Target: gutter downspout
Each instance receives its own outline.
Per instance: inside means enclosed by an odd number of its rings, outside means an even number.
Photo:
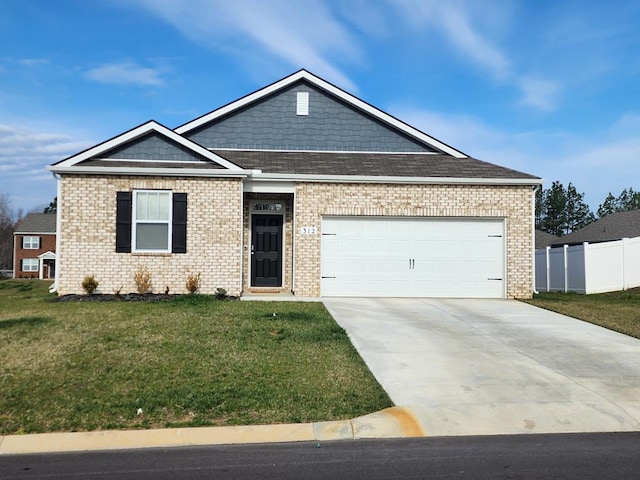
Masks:
[[[535,220],[536,197],[537,190],[542,188],[541,185],[537,185],[533,188],[532,199],[532,216],[533,220],[532,225],[532,243],[533,241],[532,250],[532,286],[533,294],[536,295],[540,293],[536,289],[536,274],[535,243],[535,238],[536,224]]]
[[[49,288],[49,293],[57,293],[58,291],[60,267],[60,262],[61,228],[61,177],[59,174],[52,172],[53,177],[56,179],[57,185],[57,197],[56,220],[56,257],[55,261],[56,263],[54,283]]]

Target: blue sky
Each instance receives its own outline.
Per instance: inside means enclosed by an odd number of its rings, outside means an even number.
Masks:
[[[152,119],[172,128],[304,68],[474,157],[544,177],[547,188],[553,180],[574,184],[595,212],[610,190],[616,196],[627,186],[640,191],[640,1],[552,0],[97,0],[1,0],[0,11],[0,194],[8,195],[15,209],[40,210],[55,196],[55,181],[45,166]]]

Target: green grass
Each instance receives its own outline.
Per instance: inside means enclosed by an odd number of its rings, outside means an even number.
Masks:
[[[60,431],[306,422],[351,418],[390,406],[391,402],[355,351],[344,331],[334,322],[321,303],[257,302],[219,301],[204,295],[178,297],[162,302],[51,302],[47,290],[49,282],[0,280],[0,434]]]
[[[527,303],[589,322],[640,339],[640,288],[625,291],[588,295],[580,295],[573,293],[540,293],[531,300],[526,300]]]

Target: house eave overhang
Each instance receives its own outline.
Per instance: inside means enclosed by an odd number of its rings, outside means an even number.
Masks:
[[[147,176],[194,177],[205,177],[244,178],[258,173],[261,171],[236,169],[212,169],[190,168],[154,168],[152,167],[136,168],[121,167],[73,166],[66,167],[53,165],[46,168],[50,171],[61,175],[68,174],[107,175]]]
[[[258,173],[255,171],[251,178],[252,181],[267,181],[274,182],[278,181],[289,182],[332,183],[373,183],[378,184],[382,183],[405,184],[423,184],[442,185],[446,184],[469,185],[499,185],[503,186],[514,185],[524,185],[534,187],[542,184],[544,180],[537,178],[476,178],[454,177],[418,177],[396,176],[367,176],[345,175],[322,175],[288,174]]]
[[[27,236],[32,235],[56,235],[56,231],[28,231],[30,232],[22,231],[15,231],[16,232],[13,232],[14,237],[16,235],[25,235]]]
[[[264,173],[260,170],[181,168],[158,168],[148,167],[140,168],[96,166],[61,166],[53,165],[46,168],[50,171],[57,174],[111,175],[144,176],[199,177],[249,178],[252,182],[293,182],[326,183],[374,183],[435,184],[494,185],[522,185],[537,186],[542,184],[544,180],[537,178],[503,178],[431,177],[336,175]]]

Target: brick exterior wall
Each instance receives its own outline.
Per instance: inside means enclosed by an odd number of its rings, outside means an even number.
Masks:
[[[14,235],[14,278],[39,278],[39,271],[31,272],[25,272],[21,270],[21,261],[24,259],[37,259],[39,255],[48,252],[46,251],[56,252],[56,236],[53,234],[42,234],[35,233],[21,235],[23,234]],[[23,238],[26,236],[33,236],[40,237],[40,249],[23,249]],[[45,279],[50,278],[47,265],[43,272]]]
[[[254,199],[283,201],[286,205],[285,214],[283,288],[270,290],[294,291],[298,296],[320,296],[321,219],[323,215],[403,216],[414,217],[469,217],[505,219],[506,243],[507,298],[529,298],[532,294],[533,245],[532,222],[532,189],[528,186],[418,185],[299,183],[296,189],[295,206],[292,195],[242,193],[241,179],[166,178],[149,177],[66,175],[61,178],[61,195],[58,212],[61,217],[61,242],[58,260],[60,294],[82,293],[81,282],[86,275],[94,275],[100,283],[97,293],[112,293],[122,286],[122,294],[137,290],[132,276],[138,265],[145,265],[151,273],[155,292],[163,292],[168,285],[171,293],[186,293],[185,283],[188,272],[201,273],[203,293],[214,293],[217,287],[225,288],[231,296],[250,291],[250,220],[249,203]],[[115,253],[116,192],[135,189],[167,189],[188,194],[187,254],[169,254]],[[316,226],[316,235],[301,235],[301,226]]]
[[[323,215],[457,217],[506,218],[506,252],[507,298],[528,298],[532,297],[533,241],[532,190],[530,186],[425,185],[362,184],[299,183],[296,188],[295,277],[295,294],[302,296],[320,296],[321,220]],[[302,235],[299,230],[303,226],[317,226],[317,235]]]
[[[213,294],[218,287],[225,288],[229,295],[239,295],[241,291],[242,184],[240,179],[225,179],[76,175],[64,175],[61,179],[61,192],[58,208],[61,223],[60,250],[58,254],[58,294],[83,293],[81,283],[85,276],[94,275],[99,284],[97,293],[112,293],[121,287],[122,294],[136,291],[133,275],[138,265],[146,266],[151,273],[154,293],[163,292],[168,285],[170,293],[186,293],[185,281],[189,273],[201,273],[201,292]],[[115,253],[116,212],[116,192],[134,189],[167,189],[188,194],[187,254]]]

